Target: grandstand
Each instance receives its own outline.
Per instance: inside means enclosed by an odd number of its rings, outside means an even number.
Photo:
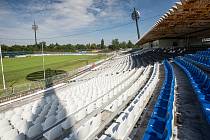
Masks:
[[[166,13],[137,43],[143,49],[127,52],[119,52],[111,58],[71,80],[71,82],[59,84],[44,90],[33,93],[14,99],[0,103],[0,140],[36,140],[40,139],[55,140],[118,140],[132,139],[137,140],[169,140],[173,139],[194,140],[210,140],[210,133],[210,52],[208,39],[209,35],[210,15],[210,0],[181,0]]]

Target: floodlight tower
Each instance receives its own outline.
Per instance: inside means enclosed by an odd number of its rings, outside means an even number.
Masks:
[[[37,36],[38,24],[37,26],[34,19],[34,24],[32,26],[33,31],[34,29],[35,37],[35,45],[37,45]]]
[[[4,71],[3,61],[2,56],[2,48],[1,50],[2,46],[0,44],[0,57],[1,65],[2,77],[3,85],[3,89],[6,90],[5,80]]]
[[[46,81],[46,76],[45,67],[45,63],[44,50],[44,42],[42,42],[42,57],[43,71],[43,77],[45,83]]]
[[[136,23],[137,32],[138,36],[138,39],[140,39],[140,35],[139,30],[138,21],[140,18],[140,12],[138,11],[134,8],[134,10],[131,16],[132,18]]]

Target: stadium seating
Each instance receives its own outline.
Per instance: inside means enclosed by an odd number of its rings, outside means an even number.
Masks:
[[[163,58],[171,58],[175,57],[175,63],[183,69],[187,75],[201,104],[204,114],[210,123],[210,80],[207,74],[203,72],[200,68],[209,68],[210,62],[209,56],[210,50],[197,52],[196,54],[190,54],[198,49],[175,48],[173,49],[153,49],[121,55],[118,55],[110,60],[92,69],[87,75],[83,75],[75,78],[75,82],[69,83],[64,86],[55,89],[50,93],[46,93],[44,97],[38,99],[22,105],[12,108],[0,113],[0,140],[14,139],[18,139],[22,140],[40,137],[48,140],[61,139],[67,140],[74,139],[93,139],[93,136],[99,136],[99,140],[126,139],[131,133],[145,109],[153,94],[159,79],[159,62],[163,61],[165,73],[165,78],[162,87],[151,116],[143,138],[145,140],[161,140],[165,139],[168,140],[172,138],[172,134],[174,118],[174,85],[175,81],[173,69],[169,62]],[[112,116],[105,122],[104,112]],[[183,57],[177,57],[178,55],[183,55]]]
[[[206,70],[210,71],[210,54],[209,52],[209,56],[197,54],[189,54],[184,56],[185,60],[190,61],[190,62],[195,64],[205,69]]]
[[[141,91],[139,91],[138,93],[132,101],[121,113],[119,117],[115,119],[117,120],[111,124],[105,131],[104,136],[103,134],[100,138],[100,140],[113,139],[124,139],[128,136],[139,118],[145,107],[152,95],[156,84],[157,84],[158,80],[159,68],[158,64],[155,64],[154,69],[152,75],[147,83]],[[137,84],[138,86],[138,82],[134,84]],[[136,90],[138,91],[138,88],[134,90]],[[126,92],[128,93],[132,92],[130,91],[131,92]]]
[[[172,136],[172,131],[174,115],[174,85],[175,81],[173,69],[166,59],[164,62],[165,70],[165,79],[159,96],[152,114],[150,119],[143,139],[146,140],[170,140]]]
[[[84,81],[79,82],[74,84],[74,86],[67,86],[60,89],[55,89],[53,93],[35,101],[33,101],[25,105],[14,108],[9,110],[5,112],[0,113],[0,128],[4,127],[1,132],[10,132],[16,137],[22,137],[33,138],[42,135],[47,139],[55,139],[60,136],[63,132],[68,130],[78,122],[84,119],[88,115],[94,114],[94,111],[103,107],[107,110],[115,112],[118,107],[122,105],[124,101],[138,90],[140,84],[144,82],[149,75],[152,68],[153,67],[149,66],[145,69],[144,67],[140,67],[140,63],[138,54],[136,55],[126,55],[122,57],[115,58],[110,62],[108,62],[108,67],[104,65],[100,67],[99,73],[93,77]],[[87,134],[86,130],[96,131],[92,128],[97,128],[98,124],[100,124],[101,118],[99,114],[93,116],[90,120],[85,123],[75,131],[74,136],[77,136],[83,139]],[[1,133],[0,136],[1,139],[6,138],[8,139],[7,134]],[[43,133],[46,129],[48,132]],[[92,132],[88,131],[89,135]],[[53,126],[50,130],[49,128]],[[105,104],[109,103],[109,105]]]
[[[196,53],[198,54],[209,57],[210,55],[210,49],[209,49],[205,51],[200,51]]]
[[[196,93],[198,99],[202,107],[204,115],[205,115],[208,122],[210,125],[210,80],[207,74],[201,70],[201,69],[185,60],[181,57],[175,59],[175,63],[184,71],[191,83],[195,93]]]
[[[107,110],[114,113],[115,112],[116,112],[119,107],[123,104],[123,102],[127,101],[128,98],[138,90],[139,85],[144,81],[146,77],[144,76],[148,76],[150,69],[146,69],[140,77],[138,81],[133,84],[132,85],[130,88],[123,93],[121,93],[119,97],[114,100],[111,104],[106,107],[105,110]],[[65,138],[67,139],[71,139],[71,137],[81,138],[80,137],[79,133],[83,132],[83,129],[78,128],[80,129],[77,130],[73,133],[69,135],[70,136]],[[100,125],[99,120],[96,128],[95,126],[95,129],[90,129],[92,130],[97,130],[97,129]],[[86,123],[88,124],[85,124],[85,126],[81,126],[83,127],[81,128],[89,126],[87,127],[89,127],[90,123]],[[90,131],[86,136],[85,138],[83,137],[84,140],[85,139],[90,135],[91,135]],[[132,83],[132,81],[127,81],[128,83]],[[109,95],[113,96],[114,95],[110,95],[113,93],[109,93]],[[93,133],[95,131],[92,131],[92,132]]]

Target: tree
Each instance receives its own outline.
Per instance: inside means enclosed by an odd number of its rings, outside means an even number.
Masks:
[[[120,48],[125,49],[127,47],[127,43],[124,41],[120,43]]]
[[[120,46],[119,44],[120,44],[118,39],[113,39],[112,42],[112,48],[113,50],[117,50],[121,47]]]
[[[105,49],[104,40],[102,37],[101,43],[100,47],[101,45],[101,49]]]
[[[96,49],[97,47],[98,46],[94,43],[92,43],[90,47],[90,49]]]
[[[86,49],[89,50],[91,49],[91,46],[89,42],[87,45],[86,43]]]
[[[129,40],[127,44],[127,48],[133,48],[134,46],[134,44]]]
[[[57,43],[53,44],[53,43],[48,45],[44,42],[41,42],[36,45],[14,45],[12,46],[2,45],[2,50],[3,52],[16,51],[29,53],[33,53],[40,52],[41,50],[42,43],[44,44],[44,51],[49,52],[71,52],[84,51],[96,49],[101,49],[105,50],[106,48],[106,46],[104,42],[104,39],[102,39],[100,44],[94,44],[96,43],[90,44],[90,43],[85,45],[83,44],[78,44],[74,45],[70,44],[62,45]],[[130,40],[127,42],[124,41],[120,43],[118,39],[113,39],[111,45],[107,46],[107,49],[114,50],[118,50],[121,48],[123,49],[128,48],[132,48],[137,47],[139,46],[135,46]]]
[[[110,50],[114,50],[113,45],[109,45],[108,48]]]

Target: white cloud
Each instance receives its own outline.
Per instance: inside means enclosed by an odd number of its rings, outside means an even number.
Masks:
[[[127,13],[125,13],[124,9],[118,5],[121,0],[106,0],[105,6],[101,8],[99,7],[93,7],[96,2],[101,3],[99,2],[103,0],[60,0],[51,3],[51,0],[49,0],[43,4],[42,1],[38,2],[35,0],[31,0],[30,4],[26,5],[19,3],[18,4],[20,11],[13,9],[13,7],[8,8],[8,5],[2,2],[0,3],[6,6],[3,8],[0,7],[0,22],[4,20],[4,23],[0,23],[1,29],[0,36],[7,38],[33,38],[33,33],[31,29],[31,24],[33,23],[33,19],[35,18],[39,27],[39,37],[44,38],[54,36],[65,35],[65,33],[70,33],[77,29],[92,27],[95,25],[102,25],[107,23],[108,25],[112,22],[118,22],[126,19]],[[89,11],[89,9],[93,10],[95,12],[99,14],[95,14]],[[4,25],[8,22],[8,25]],[[31,13],[38,12],[35,14]],[[11,27],[7,27],[9,25]]]

